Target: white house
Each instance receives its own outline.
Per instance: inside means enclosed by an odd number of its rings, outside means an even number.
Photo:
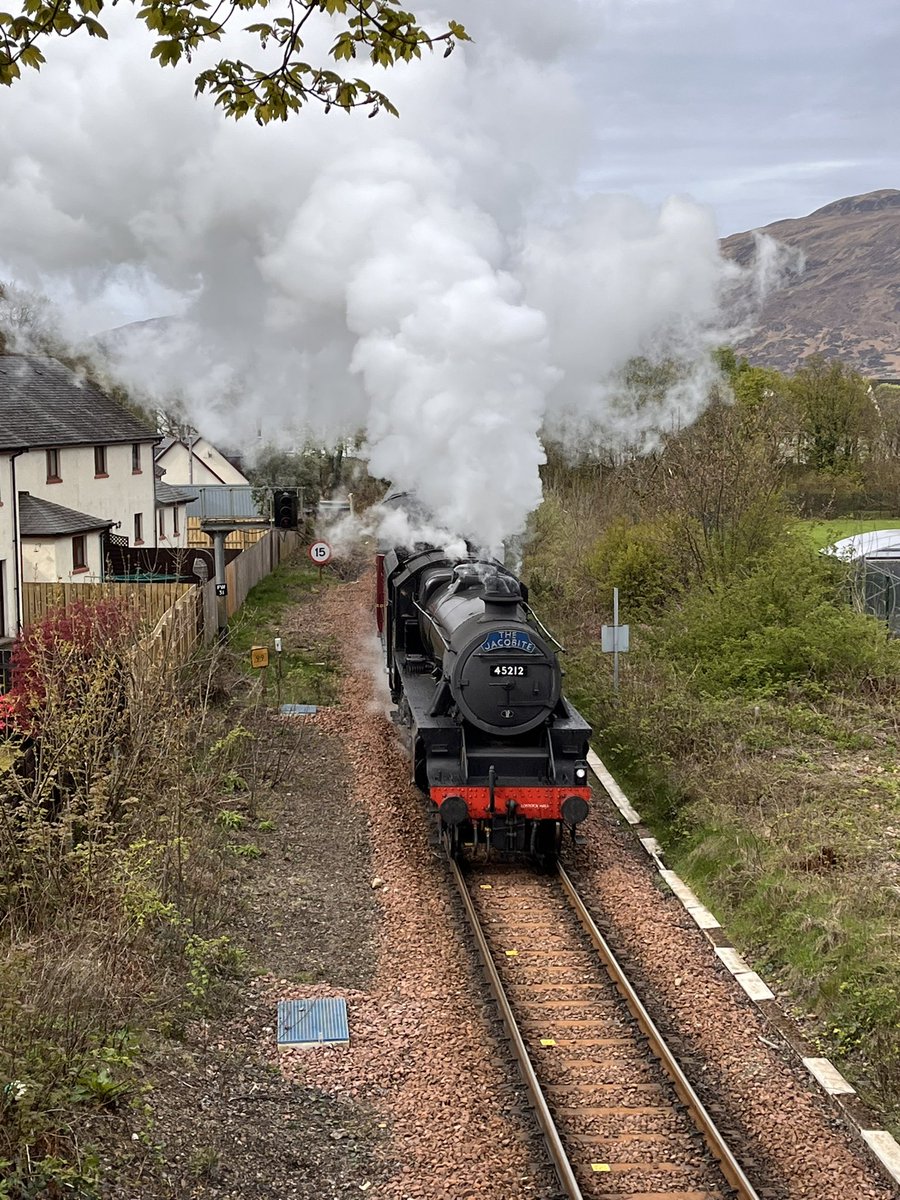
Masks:
[[[183,439],[168,437],[162,439],[156,451],[156,464],[165,471],[165,483],[177,486],[197,486],[214,485],[249,486],[249,480],[232,462],[204,437],[192,435]]]
[[[112,521],[82,513],[19,491],[19,527],[22,579],[24,583],[62,581],[77,582],[80,577],[90,580],[102,580],[104,563],[104,536],[112,525]]]
[[[158,548],[183,549],[188,546],[188,539],[186,506],[193,500],[195,493],[172,486],[157,478],[156,487],[156,544]]]
[[[22,450],[12,447],[0,449],[0,643],[15,636],[18,624],[20,579],[20,573],[17,569],[17,558],[16,549],[18,545],[15,464]]]
[[[21,620],[23,586],[30,582],[82,582],[102,578],[109,545],[156,548],[158,528],[165,527],[164,546],[180,545],[178,530],[185,528],[184,506],[189,497],[179,493],[157,492],[153,450],[160,438],[152,427],[55,359],[27,355],[0,355],[0,638],[14,636]],[[167,520],[159,521],[159,508],[166,509]]]
[[[73,511],[110,521],[116,534],[132,545],[155,545],[156,498],[153,449],[159,438],[153,427],[56,360],[35,356],[0,355],[0,436],[2,444],[26,448],[15,464],[18,490]]]

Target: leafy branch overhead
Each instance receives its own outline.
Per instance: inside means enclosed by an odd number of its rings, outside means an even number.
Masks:
[[[205,44],[219,41],[231,22],[259,41],[260,57],[255,63],[225,57],[196,76],[197,92],[210,94],[229,116],[239,119],[251,112],[260,124],[284,119],[310,102],[345,109],[368,107],[370,117],[383,110],[397,116],[397,110],[386,95],[364,79],[332,68],[330,63],[304,61],[305,27],[312,21],[329,21],[336,33],[328,58],[337,64],[366,60],[384,69],[422,56],[422,49],[442,48],[445,58],[459,42],[471,40],[463,26],[452,20],[443,32],[428,31],[417,23],[415,15],[381,0],[134,0],[139,6],[137,14],[156,38],[150,55],[162,66],[173,66],[192,57]],[[0,11],[0,84],[11,85],[26,67],[38,70],[46,60],[42,48],[53,37],[69,37],[83,29],[91,37],[106,39],[109,34],[100,19],[106,0],[23,0],[19,15]],[[242,26],[241,15],[257,15],[261,9],[269,19]]]

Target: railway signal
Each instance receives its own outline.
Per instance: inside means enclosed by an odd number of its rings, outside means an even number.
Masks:
[[[276,526],[285,529],[296,529],[298,524],[298,498],[296,490],[280,489],[273,492],[273,519]]]

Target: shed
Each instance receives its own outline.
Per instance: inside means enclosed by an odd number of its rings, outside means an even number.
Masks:
[[[852,584],[854,601],[864,611],[886,622],[893,635],[900,636],[900,528],[863,532],[840,540],[827,547],[824,552],[853,565]]]

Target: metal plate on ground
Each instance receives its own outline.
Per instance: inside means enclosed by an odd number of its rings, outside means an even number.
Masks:
[[[317,713],[318,706],[310,704],[282,704],[280,708],[281,715],[293,716],[306,715],[313,715]]]
[[[342,998],[323,998],[325,999],[287,1000],[278,1002],[277,1038],[279,1050],[327,1045],[345,1045],[349,1043],[348,1017],[346,1000]]]

